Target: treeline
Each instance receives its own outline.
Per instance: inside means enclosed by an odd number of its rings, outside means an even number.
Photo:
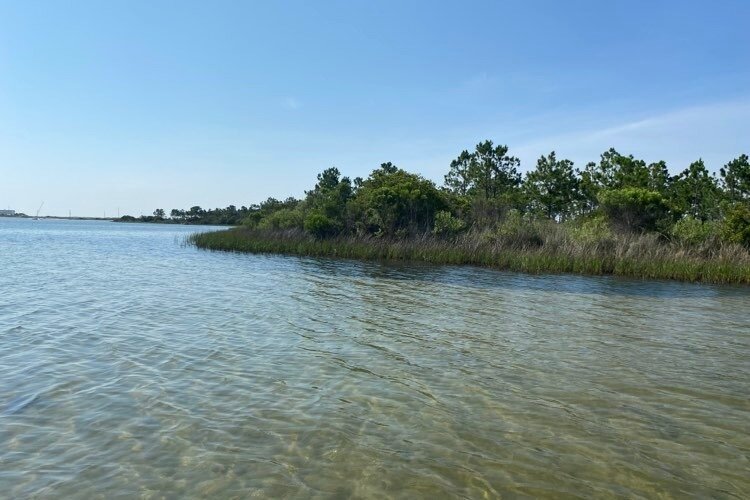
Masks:
[[[190,224],[203,225],[239,225],[254,211],[260,208],[258,205],[247,207],[243,206],[238,208],[232,204],[225,208],[204,209],[199,206],[193,206],[189,210],[177,209],[172,209],[168,217],[164,209],[159,208],[155,210],[151,216],[145,216],[135,217],[127,215],[115,220],[125,222],[140,222]]]
[[[673,176],[664,161],[649,163],[611,149],[579,170],[571,160],[558,158],[554,152],[539,158],[534,168],[523,175],[520,171],[520,159],[510,155],[508,147],[488,141],[477,144],[473,151],[464,150],[451,162],[442,186],[390,163],[383,163],[365,179],[342,176],[337,168],[329,168],[317,175],[317,184],[301,198],[269,199],[259,204],[203,210],[199,205],[189,209],[155,210],[153,215],[137,218],[126,216],[120,220],[192,224],[238,225],[261,230],[298,230],[317,238],[342,236],[400,238],[429,234],[440,237],[450,237],[465,233],[503,232],[510,226],[521,228],[532,245],[534,228],[538,232],[551,223],[583,238],[606,240],[613,234],[653,234],[662,240],[690,245],[731,243],[750,247],[750,160],[744,154],[730,161],[714,175],[700,159]]]
[[[400,238],[428,233],[448,237],[465,232],[501,229],[505,225],[530,226],[539,221],[552,222],[593,238],[604,237],[610,233],[653,233],[662,239],[692,244],[727,242],[750,246],[750,162],[745,154],[723,165],[717,176],[709,171],[702,160],[697,160],[676,175],[671,175],[665,162],[649,163],[611,149],[602,154],[598,162],[591,162],[578,170],[570,160],[558,158],[554,152],[539,158],[534,169],[522,175],[519,159],[510,155],[508,147],[485,141],[478,144],[473,151],[463,151],[451,164],[441,187],[417,174],[408,172],[385,162],[365,179],[342,176],[337,168],[329,168],[318,175],[316,184],[302,199],[288,198],[282,201],[271,198],[260,204],[238,210],[232,207],[205,212],[196,207],[185,213],[173,209],[171,216],[176,221],[228,224],[242,223],[251,228],[277,230],[298,229],[318,238],[341,236],[364,236]]]

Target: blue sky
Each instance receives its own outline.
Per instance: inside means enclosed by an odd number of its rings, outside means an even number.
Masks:
[[[271,197],[301,196],[314,182],[316,173],[333,165],[349,176],[365,175],[386,160],[439,182],[457,153],[487,138],[510,146],[525,170],[550,149],[582,166],[611,146],[651,161],[665,159],[676,173],[701,156],[713,170],[743,152],[750,153],[750,4],[747,0],[687,1],[503,1],[442,3],[433,1],[250,2],[128,1],[57,2],[0,0],[0,206],[32,213],[45,200],[44,214],[102,215],[151,213],[153,209],[245,205]]]

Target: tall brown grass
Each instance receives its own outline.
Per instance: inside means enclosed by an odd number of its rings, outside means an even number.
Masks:
[[[619,234],[608,232],[582,231],[556,223],[535,222],[528,224],[505,225],[492,229],[465,232],[451,236],[439,236],[427,233],[397,239],[345,236],[322,239],[315,238],[301,230],[265,230],[242,228],[193,235],[189,240],[199,248],[239,252],[270,253],[376,260],[424,261],[439,264],[468,264],[529,273],[567,273],[601,275],[610,274],[646,279],[669,279],[700,282],[750,284],[750,252],[742,246],[712,241],[690,245],[668,240],[656,234]]]

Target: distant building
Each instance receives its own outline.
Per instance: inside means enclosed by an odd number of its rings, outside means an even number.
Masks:
[[[0,210],[0,216],[15,216],[15,211],[13,210],[9,210],[9,209],[7,210]]]

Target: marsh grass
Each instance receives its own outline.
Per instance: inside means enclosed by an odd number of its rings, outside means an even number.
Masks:
[[[666,241],[655,234],[606,234],[592,237],[560,224],[537,224],[519,226],[516,231],[505,228],[462,233],[452,237],[440,237],[429,233],[398,239],[346,236],[318,239],[300,230],[264,230],[241,227],[222,231],[197,234],[190,237],[190,243],[204,249],[241,252],[282,254],[376,260],[422,261],[438,264],[474,265],[528,273],[563,273],[625,276],[644,279],[670,279],[696,282],[750,284],[750,253],[743,246],[713,242],[695,245]]]

